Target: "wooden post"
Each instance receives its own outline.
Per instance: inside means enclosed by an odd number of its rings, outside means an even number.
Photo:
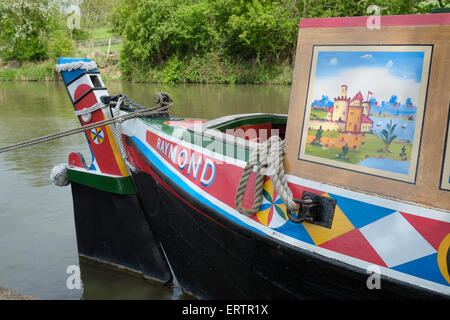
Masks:
[[[108,62],[109,55],[110,51],[111,42],[111,38],[109,38],[108,43],[107,53],[106,58],[106,62]]]

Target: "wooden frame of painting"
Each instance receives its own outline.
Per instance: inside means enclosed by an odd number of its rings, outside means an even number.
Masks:
[[[314,45],[312,54],[302,136],[301,136],[298,159],[407,182],[414,183],[416,175],[431,58],[433,45]]]
[[[450,75],[448,61],[450,54],[450,26],[447,14],[424,14],[426,15],[382,16],[380,28],[371,28],[367,26],[368,17],[302,19],[300,23],[286,131],[285,166],[287,174],[368,194],[450,211],[450,199],[446,185],[441,186],[443,174],[450,174],[449,154],[443,161],[444,144],[449,144],[450,137],[446,143],[450,95]],[[371,86],[372,80],[364,71],[357,75],[348,71],[345,79],[332,78],[353,68],[378,68],[378,74],[386,84],[384,92],[381,87]],[[411,52],[423,52],[422,66],[417,60],[415,66],[421,66],[420,81],[418,70],[404,64],[393,56],[397,55],[414,56]],[[335,142],[341,133],[371,132],[364,135],[367,140],[347,141],[347,147]],[[352,104],[353,120],[347,125],[347,115],[331,112],[329,108],[337,97],[338,108]],[[323,132],[316,136],[320,125],[308,133],[308,125],[311,119],[342,121],[334,126],[322,126]],[[416,79],[409,88],[401,85],[402,81],[391,81],[397,72],[398,80]],[[380,167],[379,163],[386,162],[383,158],[390,158],[400,166],[394,168],[385,164]],[[317,77],[330,80],[317,85]],[[414,86],[415,96],[406,97]],[[315,139],[318,144],[306,148]],[[404,136],[409,130],[409,138]]]
[[[445,149],[443,161],[443,167],[442,171],[440,188],[444,190],[449,190],[450,192],[450,114],[449,112],[447,131],[447,133],[445,145]],[[450,109],[450,103],[449,105],[449,111]]]

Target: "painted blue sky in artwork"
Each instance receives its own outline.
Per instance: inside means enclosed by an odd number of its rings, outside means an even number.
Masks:
[[[331,75],[337,74],[345,70],[360,67],[382,68],[389,70],[390,75],[403,79],[409,79],[414,81],[420,83],[422,75],[422,70],[424,58],[424,52],[394,52],[372,51],[319,51],[316,70],[316,77],[321,78],[325,78]]]

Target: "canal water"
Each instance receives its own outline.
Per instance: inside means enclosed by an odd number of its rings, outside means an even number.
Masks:
[[[58,163],[66,163],[68,154],[73,151],[82,152],[88,160],[89,151],[84,134],[78,134],[18,150],[0,154],[0,286],[10,288],[22,294],[47,299],[183,299],[190,297],[180,294],[179,289],[162,287],[137,277],[111,270],[102,266],[79,261],[78,257],[70,187],[55,187],[49,177],[52,168]],[[154,105],[157,92],[167,92],[173,97],[174,105],[170,111],[173,116],[211,119],[230,114],[256,112],[287,113],[291,86],[273,86],[175,85],[141,84],[106,80],[110,95],[124,93],[138,103],[150,107]],[[80,126],[62,82],[0,82],[0,147]],[[66,283],[70,275],[71,266],[80,266],[82,285],[81,289],[68,287]]]

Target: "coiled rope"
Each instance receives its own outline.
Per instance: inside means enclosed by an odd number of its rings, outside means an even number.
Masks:
[[[68,63],[58,64],[57,63],[55,70],[58,72],[72,71],[80,69],[92,70],[97,68],[97,64],[93,61],[88,62],[84,61],[76,61]]]
[[[298,204],[294,201],[292,192],[288,185],[283,162],[285,141],[278,136],[273,135],[265,142],[259,143],[257,148],[251,154],[248,162],[242,174],[236,194],[235,203],[236,207],[240,213],[247,216],[251,216],[258,212],[261,205],[263,194],[263,188],[265,177],[261,171],[264,166],[267,170],[266,175],[270,177],[275,189],[286,206],[289,211],[298,211]],[[256,165],[256,174],[254,190],[254,195],[252,207],[248,208],[244,207],[242,202],[246,191],[249,179],[255,165]],[[259,163],[256,162],[259,157]]]

